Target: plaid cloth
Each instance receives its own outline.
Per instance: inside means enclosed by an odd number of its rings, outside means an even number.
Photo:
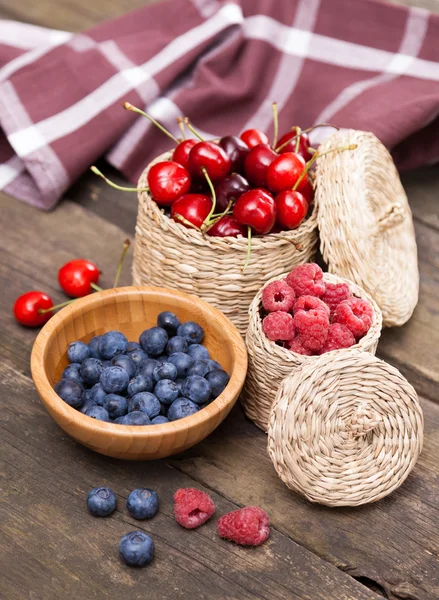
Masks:
[[[72,182],[102,155],[134,183],[150,159],[170,147],[169,140],[145,119],[120,108],[123,100],[145,108],[178,136],[176,117],[187,114],[205,137],[217,137],[256,126],[269,133],[272,127],[272,100],[279,102],[281,134],[297,124],[304,128],[320,122],[331,122],[340,126],[373,131],[392,151],[401,169],[439,161],[439,17],[421,9],[404,7],[368,0],[166,0],[97,26],[85,33],[74,34],[8,21],[0,21],[0,189],[43,210],[52,208]],[[311,141],[316,145],[330,130],[318,129]]]

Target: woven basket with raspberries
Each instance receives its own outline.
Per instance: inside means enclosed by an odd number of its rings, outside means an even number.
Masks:
[[[381,331],[382,321],[381,311],[371,297],[361,288],[348,280],[322,271],[318,264],[308,263],[295,268],[285,276],[273,279],[264,286],[255,297],[249,309],[249,325],[246,338],[249,358],[249,369],[242,397],[245,412],[260,428],[266,431],[271,407],[282,380],[303,364],[314,360],[317,356],[329,352],[349,352],[351,348],[375,353]]]

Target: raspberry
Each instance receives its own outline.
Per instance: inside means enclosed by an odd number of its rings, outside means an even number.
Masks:
[[[276,312],[270,313],[262,320],[262,328],[267,338],[273,341],[280,341],[293,340],[295,333],[293,317],[289,313],[278,311]]]
[[[344,325],[337,323],[332,323],[329,327],[327,340],[322,348],[318,353],[321,354],[335,350],[346,348],[350,347],[355,344],[355,339],[353,335],[349,329]]]
[[[228,513],[220,518],[217,526],[220,537],[233,541],[238,544],[248,546],[257,546],[262,544],[270,535],[269,518],[266,512],[260,508],[255,506],[250,506]]]
[[[288,342],[287,343],[287,347],[289,350],[298,354],[309,356],[313,355],[313,352],[303,347],[301,337],[299,336]]]
[[[301,342],[304,348],[315,352],[320,350],[324,345],[328,337],[329,321],[328,315],[317,309],[312,309],[307,312],[303,310],[299,310],[294,317],[294,324],[296,331],[300,334]]]
[[[354,297],[343,301],[336,307],[333,321],[346,326],[352,333],[356,339],[359,339],[365,335],[371,326],[373,318],[373,310],[368,301]]]
[[[330,283],[326,283],[326,288],[325,292],[321,298],[322,301],[327,304],[330,309],[331,316],[333,316],[336,307],[339,303],[352,296],[349,287],[346,283],[340,283],[336,284]]]
[[[313,309],[321,311],[329,318],[330,310],[328,306],[318,297],[309,295],[305,295],[298,298],[294,304],[293,311],[295,315],[300,309],[306,312]]]
[[[183,488],[176,491],[174,495],[174,513],[176,521],[182,526],[188,529],[193,529],[205,523],[215,513],[215,506],[213,501],[208,494],[200,490],[193,488]]]
[[[297,267],[287,276],[286,281],[294,290],[297,297],[304,295],[308,295],[320,297],[325,293],[325,284],[323,281],[323,273],[320,267],[314,263],[307,263]]]
[[[280,280],[272,282],[265,287],[262,292],[262,302],[264,309],[270,312],[280,311],[289,312],[293,305],[295,297],[294,290],[283,280]]]

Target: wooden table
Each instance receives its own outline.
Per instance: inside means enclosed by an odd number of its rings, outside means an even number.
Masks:
[[[438,402],[439,292],[439,169],[426,168],[403,177],[414,215],[421,275],[420,301],[411,321],[402,328],[384,331],[377,354],[400,369],[419,392],[425,417],[425,446],[414,472],[396,493],[376,504],[355,509],[333,509],[312,505],[290,491],[279,481],[266,454],[266,436],[244,417],[239,405],[213,435],[191,450],[161,462],[129,463],[100,456],[73,442],[55,424],[43,409],[30,377],[29,358],[36,332],[19,327],[11,317],[13,299],[30,288],[47,290],[56,301],[64,300],[56,281],[57,268],[71,258],[82,255],[93,259],[103,270],[102,286],[111,285],[123,238],[134,233],[137,206],[136,198],[110,190],[88,173],[70,190],[54,212],[47,214],[0,194],[2,258],[1,271],[0,345],[1,435],[2,478],[0,503],[1,543],[0,598],[7,600],[36,600],[113,598],[134,599],[250,599],[369,600],[382,598],[423,600],[439,598],[439,409]],[[260,549],[244,549],[218,539],[213,522],[193,532],[184,531],[173,521],[172,496],[176,488],[192,486],[210,491],[220,514],[248,504],[258,504],[269,512],[273,525],[271,539]],[[0,16],[74,31],[143,4],[145,0],[74,0],[0,0]],[[156,543],[155,564],[140,571],[122,566],[117,557],[117,545],[122,534],[139,527],[151,533]],[[129,491],[142,485],[157,489],[161,499],[161,513],[150,522],[140,523],[130,518],[123,507]],[[93,519],[84,508],[87,491],[97,485],[110,485],[118,495],[119,509],[110,519]],[[425,0],[416,3],[439,11],[439,0]],[[124,283],[130,283],[129,268],[125,270]]]

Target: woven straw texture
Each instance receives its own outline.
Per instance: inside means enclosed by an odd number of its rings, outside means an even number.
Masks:
[[[288,376],[301,365],[314,363],[318,358],[317,356],[306,356],[298,354],[282,347],[267,338],[262,330],[262,322],[260,314],[262,291],[263,287],[255,297],[249,309],[249,325],[246,337],[249,363],[248,372],[241,399],[246,415],[260,428],[266,432],[267,430],[270,411],[280,385],[284,378]],[[350,348],[331,352],[325,355],[331,358],[339,354],[345,354],[354,349],[365,351],[375,354],[381,332],[382,322],[381,312],[374,300],[358,286],[343,278],[324,272],[324,281],[334,283],[346,282],[354,296],[368,300],[374,309],[374,319],[368,332],[358,343]]]
[[[358,144],[356,151],[336,152],[321,157],[318,161],[316,183],[316,197],[319,207],[318,222],[320,233],[321,251],[329,271],[349,279],[361,286],[374,298],[381,309],[385,326],[400,326],[409,319],[418,301],[419,279],[416,244],[412,218],[407,199],[395,166],[387,150],[372,133],[345,129],[332,135],[320,148],[321,152],[349,144]]]
[[[258,290],[266,281],[300,264],[313,260],[317,247],[317,232],[316,205],[312,214],[297,230],[253,238],[249,266],[242,272],[247,250],[247,239],[210,237],[195,230],[186,228],[166,216],[146,191],[139,194],[139,208],[136,229],[133,269],[133,285],[157,285],[181,290],[198,296],[222,311],[235,325],[244,337],[248,323],[248,308]],[[151,165],[170,158],[170,152],[155,159],[144,172],[139,181],[139,188],[147,187],[147,173]]]
[[[422,448],[423,438],[423,415],[414,389],[395,368],[367,353],[352,351],[335,356],[323,355],[311,364],[305,365],[282,383],[270,416],[268,436],[268,453],[279,476],[289,488],[303,495],[311,501],[333,506],[355,506],[379,500],[394,491],[406,478],[414,466]]]

